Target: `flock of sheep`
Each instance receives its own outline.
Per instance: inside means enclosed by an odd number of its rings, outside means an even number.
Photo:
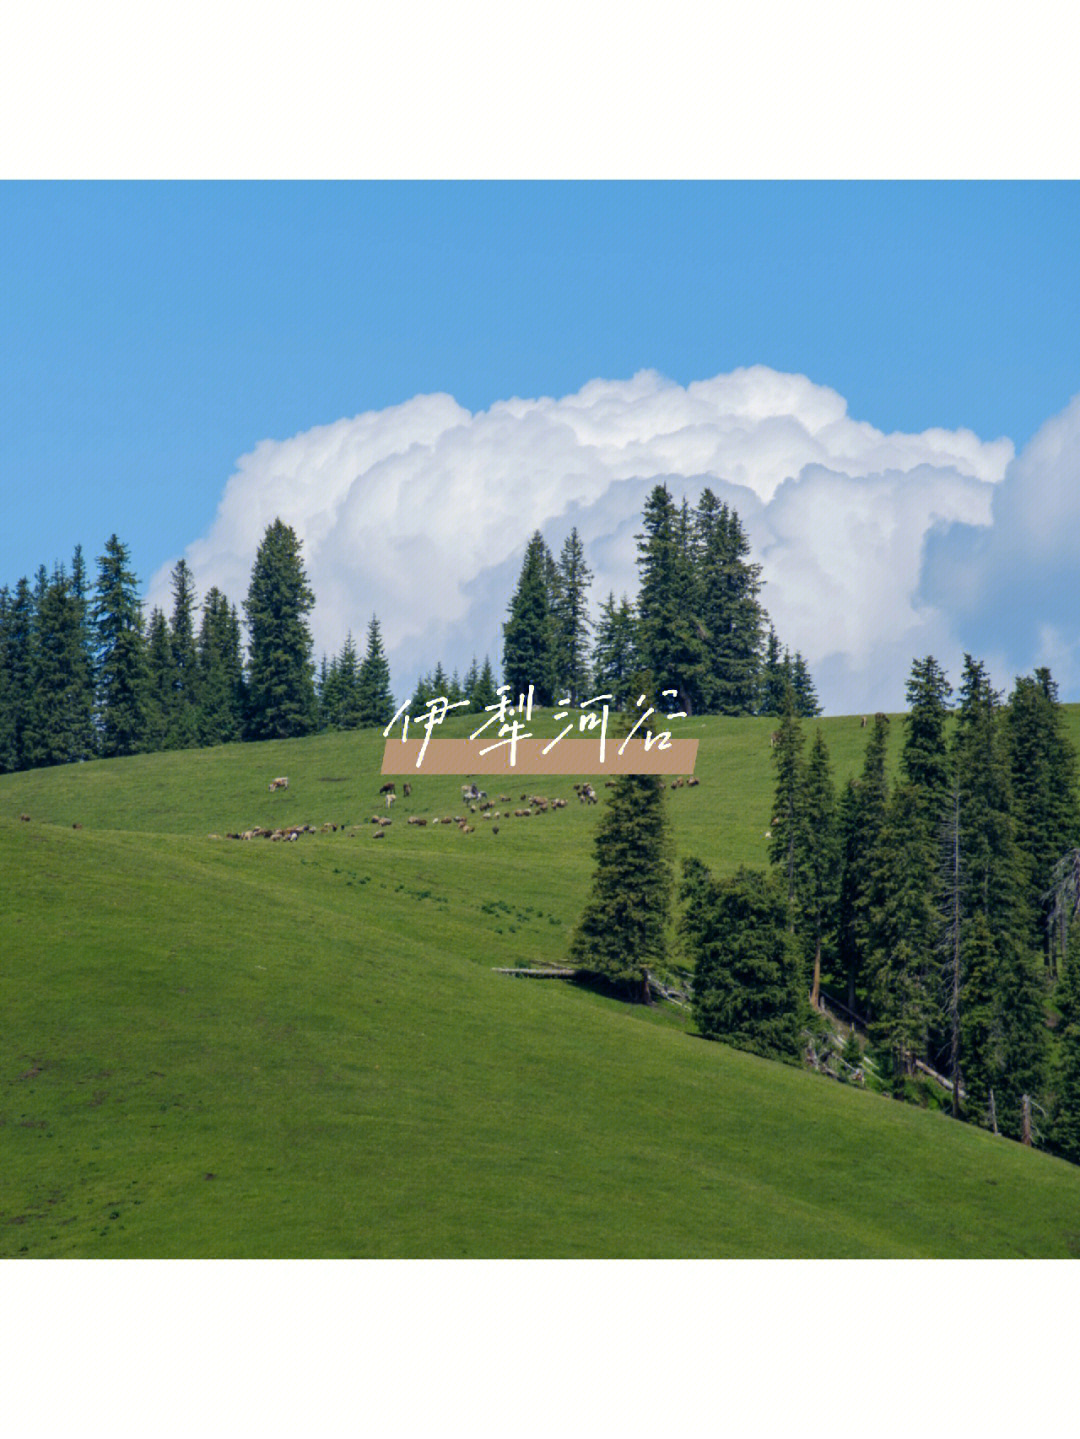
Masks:
[[[499,820],[512,818],[528,818],[567,808],[568,801],[564,798],[522,793],[517,807],[498,809],[495,805],[514,806],[511,795],[501,793],[494,802],[473,782],[461,788],[462,802],[472,818],[490,824],[490,833],[499,834]],[[259,826],[240,832],[230,832],[225,838],[239,840],[267,839],[271,841],[294,842],[306,834],[331,833],[346,829],[347,825],[327,823],[318,828],[310,824],[293,824],[274,829]],[[455,824],[462,834],[474,834],[477,825],[463,815],[424,817],[409,814],[406,823],[410,826],[420,827]],[[597,804],[598,796],[591,782],[580,782],[572,786],[581,804]],[[387,816],[372,815],[370,832],[374,839],[383,839],[392,820]],[[397,799],[397,784],[391,781],[383,784],[379,792],[389,811]],[[694,787],[700,783],[696,777],[679,777],[671,781],[671,788]],[[270,784],[270,792],[288,788],[288,777],[277,777]],[[402,782],[402,797],[411,797],[411,783]],[[615,781],[607,780],[605,786],[610,787]],[[360,833],[354,826],[350,834]]]

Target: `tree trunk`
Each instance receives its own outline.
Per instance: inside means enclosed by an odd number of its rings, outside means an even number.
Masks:
[[[992,1131],[995,1135],[999,1134],[996,1115],[996,1106],[992,1087],[989,1091],[989,1115]]]
[[[813,976],[813,985],[811,995],[811,1006],[816,1010],[820,1009],[821,950],[822,950],[820,933],[817,938]]]
[[[1022,1131],[1021,1142],[1030,1147],[1032,1143],[1031,1124],[1031,1106],[1030,1097],[1025,1093],[1022,1097]]]

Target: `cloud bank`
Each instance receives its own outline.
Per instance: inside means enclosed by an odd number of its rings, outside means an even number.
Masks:
[[[281,440],[265,440],[237,462],[209,531],[185,550],[201,595],[214,583],[239,604],[246,592],[254,555],[267,524],[279,515],[299,533],[318,605],[311,619],[318,652],[336,653],[350,628],[360,642],[372,612],[379,614],[397,693],[404,699],[422,668],[466,668],[473,654],[499,662],[502,623],[528,538],[539,527],[555,552],[576,524],[594,573],[593,599],[636,590],[635,543],[644,496],[659,480],[694,503],[706,483],[739,511],[764,570],[764,600],[783,641],[806,654],[828,713],[900,707],[911,657],[932,652],[954,666],[969,635],[981,638],[983,656],[1024,669],[1052,654],[1075,665],[1062,604],[1041,607],[1036,582],[1049,555],[1062,584],[1075,567],[1061,516],[1080,508],[1068,484],[1069,465],[1080,452],[1080,400],[1039,434],[1018,459],[1008,438],[985,441],[966,429],[887,434],[850,416],[843,396],[808,379],[758,366],[681,386],[647,370],[626,381],[595,380],[565,398],[505,399],[474,415],[446,394],[425,395]],[[168,564],[150,582],[149,602],[169,606]],[[1026,621],[1003,636],[991,620],[1023,603]],[[1016,581],[1002,602],[1001,576],[1007,569]]]

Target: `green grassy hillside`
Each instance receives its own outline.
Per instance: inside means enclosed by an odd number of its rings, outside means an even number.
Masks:
[[[503,978],[494,966],[559,961],[589,885],[592,835],[602,803],[460,833],[454,826],[407,827],[406,816],[461,813],[459,780],[418,776],[383,840],[373,842],[382,736],[349,734],[81,765],[0,778],[0,1256],[706,1256],[1067,1255],[1080,1253],[1080,1169],[944,1118],[695,1038],[680,1011],[635,1009],[563,983]],[[668,792],[677,852],[698,854],[719,872],[763,860],[773,784],[768,720],[700,720],[680,732],[701,737],[699,789]],[[287,845],[208,837],[284,821],[346,826]],[[856,718],[823,722],[840,778],[859,767],[865,737]],[[572,780],[532,778],[514,790],[572,796]],[[267,782],[288,773],[289,791],[269,795]]]

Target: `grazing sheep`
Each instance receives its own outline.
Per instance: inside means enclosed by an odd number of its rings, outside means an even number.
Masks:
[[[375,839],[385,838],[385,830],[381,828],[375,830],[372,837]]]
[[[287,777],[278,777],[271,781],[269,787],[269,791],[273,792],[279,789],[288,789],[289,782]]]
[[[695,787],[699,785],[701,781],[696,777],[692,776],[687,779],[687,787]]]
[[[393,794],[396,792],[396,787],[394,782],[387,782],[381,786],[379,791],[380,795]]]
[[[409,782],[403,782],[403,795],[407,797],[411,796],[411,786]]]
[[[422,826],[427,824],[427,820],[425,818],[421,818],[417,816],[409,816],[406,822],[410,825],[417,825]]]
[[[392,792],[386,794],[386,804],[388,810],[396,801],[396,795]]]

